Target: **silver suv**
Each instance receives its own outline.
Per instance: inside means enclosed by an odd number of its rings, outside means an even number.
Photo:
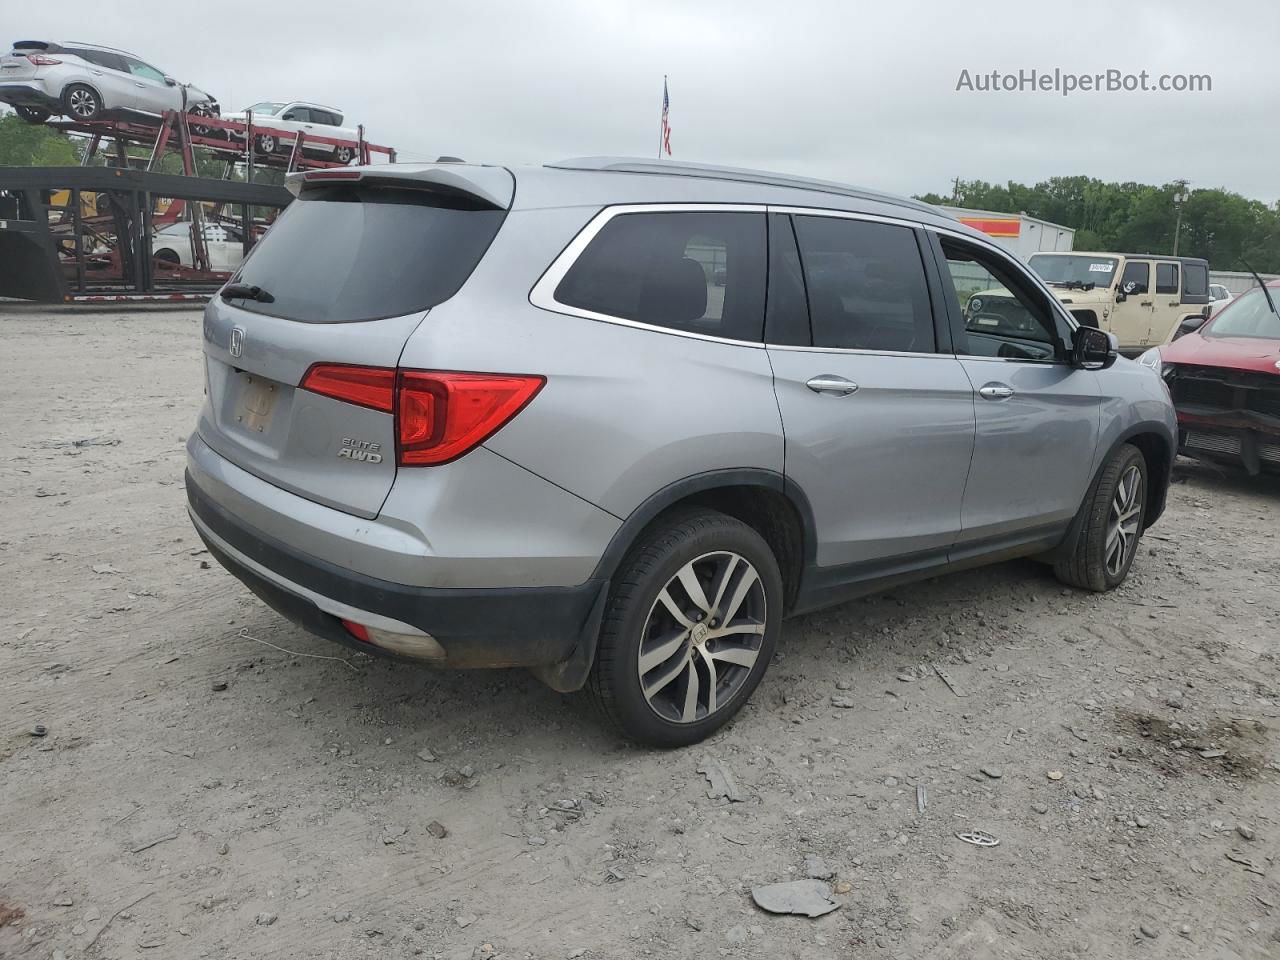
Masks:
[[[17,41],[10,53],[0,56],[0,102],[12,104],[20,116],[31,123],[43,123],[55,114],[63,114],[75,121],[94,121],[112,113],[135,112],[154,114],[184,110],[196,116],[218,116],[220,108],[213,96],[191,85],[184,85],[128,52],[84,43],[55,43],[44,41]],[[207,127],[192,126],[199,133],[209,132]]]
[[[742,707],[771,661],[785,618],[894,584],[1022,555],[1046,559],[1067,584],[1102,592],[1125,579],[1142,533],[1163,510],[1177,430],[1168,392],[1154,369],[1117,357],[1113,336],[1077,325],[1035,274],[977,233],[919,203],[834,184],[738,170],[593,158],[528,169],[448,163],[316,171],[292,178],[296,199],[206,310],[203,327],[207,397],[187,449],[190,516],[215,557],[274,609],[313,632],[365,651],[455,667],[527,666],[559,692],[589,688],[606,716],[631,738],[673,746],[704,739]],[[1001,287],[1012,296],[998,323],[963,310],[971,291]]]

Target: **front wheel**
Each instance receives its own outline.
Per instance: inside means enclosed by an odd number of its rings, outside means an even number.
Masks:
[[[355,156],[355,149],[349,146],[341,145],[336,147],[334,154],[334,159],[338,162],[344,164],[349,164]]]
[[[748,525],[718,512],[702,510],[678,514],[648,533],[627,555],[612,586],[588,687],[605,717],[628,738],[659,746],[683,746],[701,741],[725,724],[744,704],[761,679],[773,655],[781,620],[784,589],[777,561],[765,540]]]
[[[1100,592],[1112,589],[1126,578],[1135,557],[1145,514],[1147,483],[1146,463],[1141,451],[1129,444],[1124,444],[1105,465],[1089,494],[1081,528],[1072,552],[1055,563],[1054,572],[1060,580],[1072,586]]]
[[[205,137],[216,136],[225,138],[226,134],[224,130],[200,123],[198,118],[210,118],[215,115],[211,107],[206,104],[197,104],[189,108],[188,113],[191,132],[198,136]]]

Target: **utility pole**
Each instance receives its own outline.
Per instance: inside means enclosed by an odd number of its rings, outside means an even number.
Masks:
[[[959,206],[960,181],[959,176],[956,176],[953,180],[953,185],[952,204]]]
[[[1176,212],[1175,235],[1173,241],[1172,255],[1176,257],[1178,253],[1180,229],[1182,220],[1182,208],[1189,195],[1187,190],[1188,180],[1182,179],[1174,182],[1176,189],[1173,198]]]

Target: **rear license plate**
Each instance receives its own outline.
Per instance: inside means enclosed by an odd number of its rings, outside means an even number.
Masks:
[[[271,415],[278,398],[278,385],[269,380],[248,374],[239,373],[240,385],[237,419],[246,429],[256,432],[264,432],[270,423]]]

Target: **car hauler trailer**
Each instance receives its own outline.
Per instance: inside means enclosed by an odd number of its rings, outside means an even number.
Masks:
[[[110,167],[60,167],[0,167],[0,296],[44,302],[96,302],[112,299],[162,300],[206,298],[227,279],[228,273],[211,270],[203,242],[206,217],[237,226],[247,250],[292,198],[286,187]],[[154,259],[152,249],[156,229],[181,217],[190,217],[194,267],[187,267]]]
[[[51,302],[204,299],[229,278],[224,257],[221,270],[215,269],[207,245],[211,233],[236,233],[245,255],[293,196],[283,187],[255,182],[262,168],[286,172],[344,166],[307,149],[322,144],[338,147],[362,164],[396,161],[396,150],[365,141],[362,126],[354,142],[301,132],[288,133],[255,123],[251,113],[243,122],[171,111],[160,116],[126,115],[88,122],[52,121],[48,125],[84,140],[80,167],[0,168],[0,296]],[[189,257],[153,257],[156,230],[181,222],[189,222]],[[197,176],[196,149],[223,163],[221,179]],[[161,159],[172,149],[181,157],[182,174],[158,173]],[[255,148],[266,133],[285,146],[269,155],[260,155]]]

